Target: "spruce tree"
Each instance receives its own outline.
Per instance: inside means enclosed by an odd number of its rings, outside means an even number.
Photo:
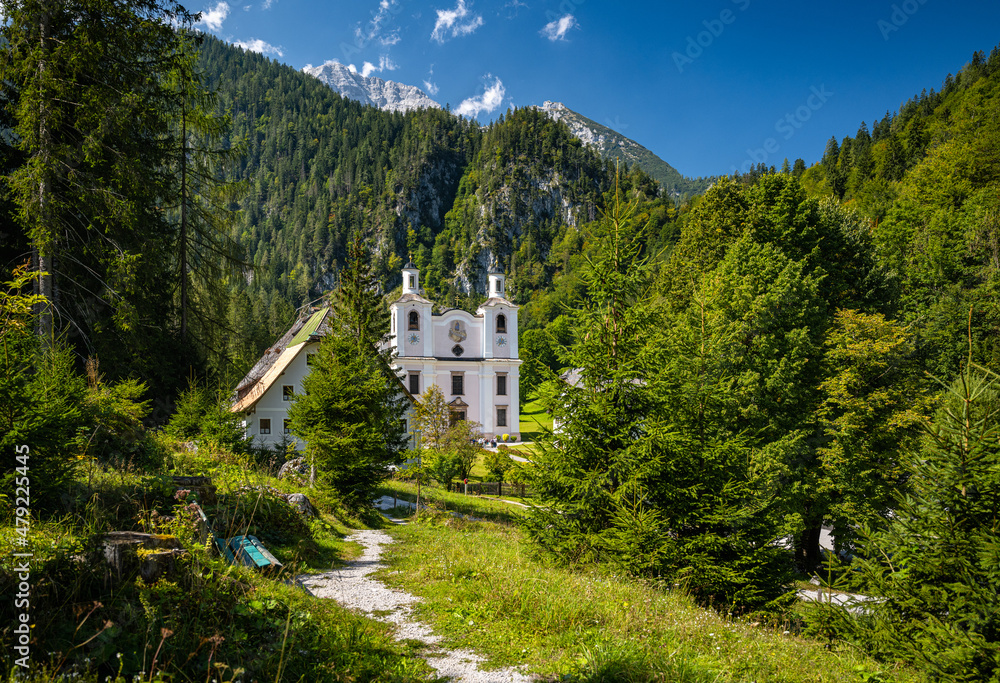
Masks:
[[[1000,375],[969,363],[954,382],[946,387],[943,405],[927,425],[923,443],[908,455],[909,494],[899,500],[887,528],[869,533],[859,545],[862,558],[851,566],[859,588],[876,598],[861,613],[845,612],[827,606],[848,637],[884,657],[909,661],[928,673],[934,681],[996,681],[1000,675],[1000,409]]]
[[[706,322],[704,303],[671,319],[653,297],[639,229],[633,224],[630,210],[617,195],[598,232],[601,241],[586,276],[589,293],[584,307],[572,316],[578,338],[565,354],[573,369],[568,382],[549,382],[544,387],[558,428],[544,439],[527,472],[539,500],[526,523],[530,537],[563,560],[594,559],[611,562],[632,574],[663,577],[680,583],[704,603],[735,605],[742,610],[760,608],[781,595],[790,565],[787,552],[771,543],[778,535],[779,510],[767,490],[766,464],[735,422],[733,379],[721,358],[737,344],[736,335]]]
[[[306,440],[307,456],[313,460],[320,485],[333,491],[348,506],[362,508],[370,503],[376,488],[389,474],[389,466],[400,464],[406,441],[402,420],[406,407],[401,384],[389,366],[389,351],[379,346],[389,332],[381,296],[371,285],[373,281],[371,259],[357,240],[350,261],[341,275],[338,288],[333,295],[333,313],[330,329],[313,358],[310,372],[303,380],[304,393],[296,395],[289,413],[293,433]]]

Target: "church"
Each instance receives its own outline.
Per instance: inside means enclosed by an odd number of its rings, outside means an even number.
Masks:
[[[519,438],[519,374],[517,308],[505,295],[505,275],[497,272],[488,273],[488,299],[473,314],[453,308],[434,313],[434,304],[421,294],[418,269],[411,263],[404,265],[402,295],[391,304],[391,343],[395,352],[395,366],[408,392],[414,396],[422,394],[434,383],[441,388],[455,420],[465,419],[479,423],[486,438]]]
[[[519,376],[517,307],[505,297],[505,276],[500,273],[489,273],[488,299],[472,314],[455,308],[434,312],[434,303],[423,297],[419,285],[419,270],[409,262],[403,269],[403,294],[390,305],[391,316],[390,343],[396,356],[394,368],[400,381],[400,390],[412,403],[433,384],[439,385],[450,407],[453,420],[468,420],[480,423],[485,438],[519,439]],[[329,330],[330,307],[325,307],[301,318],[265,353],[236,388],[231,411],[243,415],[246,432],[262,445],[273,447],[293,442],[299,450],[305,445],[291,434],[288,412],[293,397],[302,390],[302,381],[310,369],[309,359]],[[413,424],[407,411],[407,425]],[[411,433],[417,443],[420,435]]]

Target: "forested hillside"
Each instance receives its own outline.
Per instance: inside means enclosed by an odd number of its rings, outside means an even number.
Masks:
[[[980,51],[957,75],[947,75],[939,91],[925,91],[873,124],[871,133],[863,122],[855,136],[830,140],[823,160],[803,173],[802,182],[814,195],[833,196],[870,218],[879,259],[891,277],[893,289],[892,306],[901,321],[918,331],[927,368],[944,376],[955,371],[967,350],[967,330],[970,307],[976,356],[996,367],[1000,358],[1000,171],[1000,51],[994,49],[988,58]]]
[[[597,218],[604,193],[612,186],[613,167],[573,137],[565,126],[532,109],[515,110],[485,128],[439,109],[390,114],[343,98],[311,76],[205,36],[199,61],[208,85],[217,91],[219,111],[232,114],[231,140],[246,150],[230,177],[247,185],[233,233],[255,266],[244,287],[236,286],[229,319],[254,341],[233,350],[244,363],[284,328],[298,308],[332,288],[350,236],[360,232],[376,256],[376,272],[388,290],[398,285],[400,266],[410,257],[425,273],[423,282],[431,297],[447,305],[473,307],[482,296],[487,270],[497,267],[510,273],[514,295],[522,303],[551,285],[553,274],[567,266],[567,252],[557,259],[552,246]],[[659,187],[639,170],[630,172],[645,195],[665,216],[674,203],[658,198]],[[580,246],[561,249],[575,253]]]

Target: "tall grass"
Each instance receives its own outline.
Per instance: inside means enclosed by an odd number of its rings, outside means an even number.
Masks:
[[[344,610],[333,601],[317,599],[291,581],[298,572],[329,568],[357,552],[341,539],[347,523],[358,521],[335,517],[337,503],[305,490],[324,512],[320,519],[304,521],[280,499],[261,491],[271,486],[282,491],[303,490],[289,482],[280,482],[241,455],[203,452],[177,454],[162,472],[153,475],[95,465],[81,469],[78,484],[67,493],[67,511],[56,517],[34,520],[28,548],[18,547],[11,514],[0,518],[0,593],[13,596],[16,579],[12,551],[31,552],[32,675],[35,680],[310,681],[425,681],[434,673],[411,646],[394,642],[388,626]],[[219,488],[219,506],[205,506],[211,518],[225,520],[217,534],[257,533],[286,566],[284,573],[269,577],[211,556],[198,539],[188,501],[176,499],[169,474],[210,474]],[[100,544],[102,534],[115,529],[173,533],[189,550],[170,575],[150,584],[133,575],[119,580],[106,570]],[[0,601],[0,639],[10,643],[17,620],[12,600]],[[0,680],[14,673],[10,648],[0,655]],[[251,492],[238,497],[232,493],[246,486]]]
[[[392,530],[401,541],[389,555],[390,570],[383,574],[386,581],[426,598],[418,613],[446,635],[449,644],[483,650],[497,666],[524,663],[534,672],[548,676],[567,676],[576,681],[790,681],[857,681],[880,676],[903,681],[919,680],[915,674],[901,669],[890,670],[852,652],[829,652],[822,644],[793,635],[785,625],[750,624],[697,606],[679,590],[590,570],[572,570],[554,566],[535,556],[515,528],[428,515],[423,522]]]

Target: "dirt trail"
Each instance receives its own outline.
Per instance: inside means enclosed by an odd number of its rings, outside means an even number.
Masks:
[[[510,668],[483,672],[478,666],[484,659],[471,651],[446,649],[435,646],[442,639],[429,628],[412,618],[412,606],[421,599],[405,592],[387,587],[369,575],[384,566],[380,561],[384,547],[395,541],[382,530],[362,530],[349,535],[346,540],[354,541],[365,547],[362,556],[341,568],[318,574],[301,575],[297,578],[314,596],[336,600],[346,607],[360,611],[371,617],[396,626],[395,638],[399,640],[414,639],[431,646],[427,660],[430,666],[457,683],[530,683],[533,679],[516,669]]]

